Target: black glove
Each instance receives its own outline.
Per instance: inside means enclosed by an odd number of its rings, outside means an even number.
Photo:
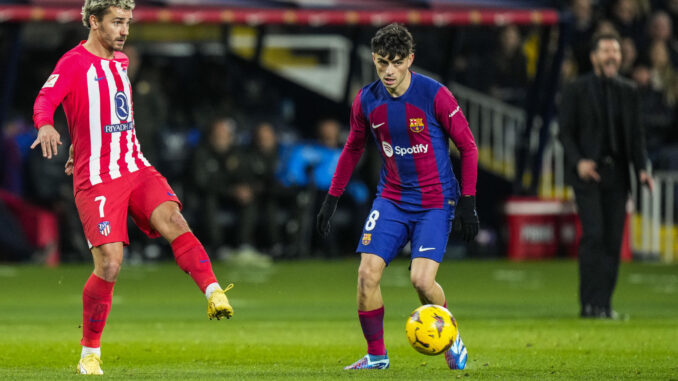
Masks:
[[[478,233],[479,229],[479,221],[475,206],[475,196],[464,196],[460,198],[456,207],[452,230],[454,235],[459,235],[464,241],[469,242],[473,240]]]
[[[318,232],[322,238],[326,238],[330,231],[330,220],[334,213],[336,209],[339,198],[331,195],[328,193],[325,198],[317,215],[316,222],[316,227]]]

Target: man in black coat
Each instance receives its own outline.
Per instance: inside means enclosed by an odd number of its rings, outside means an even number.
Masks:
[[[640,121],[639,97],[635,85],[617,75],[621,61],[620,41],[616,35],[603,35],[595,36],[591,48],[590,57],[594,72],[580,77],[564,89],[560,111],[560,139],[564,147],[567,180],[573,186],[583,233],[579,248],[580,300],[582,317],[615,318],[616,314],[611,307],[611,299],[617,278],[627,202],[631,181],[629,170],[630,163],[640,182],[653,189],[652,176],[645,170],[647,161],[644,131]]]

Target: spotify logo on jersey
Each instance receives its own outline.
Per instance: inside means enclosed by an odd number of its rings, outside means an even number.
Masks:
[[[385,154],[389,158],[393,156],[393,149],[391,145],[390,144],[386,142],[382,142],[382,147]]]

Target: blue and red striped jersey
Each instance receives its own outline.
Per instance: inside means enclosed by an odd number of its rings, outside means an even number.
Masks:
[[[379,80],[369,84],[361,89],[354,100],[350,120],[351,129],[348,140],[342,152],[328,193],[337,197],[342,194],[365,147],[368,130],[372,135],[383,161],[377,195],[395,202],[407,209],[415,210],[422,209],[442,208],[445,203],[458,198],[460,190],[450,161],[448,138],[452,139],[461,153],[461,195],[475,195],[477,174],[477,148],[465,117],[452,93],[440,83],[424,75],[412,73],[410,86],[403,95],[393,98]]]

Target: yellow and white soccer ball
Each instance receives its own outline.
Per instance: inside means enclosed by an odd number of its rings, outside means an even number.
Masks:
[[[414,310],[408,320],[405,327],[408,340],[414,349],[421,353],[428,355],[437,355],[447,350],[454,342],[458,334],[458,330],[456,321],[451,313],[444,306],[429,304],[420,307]]]

